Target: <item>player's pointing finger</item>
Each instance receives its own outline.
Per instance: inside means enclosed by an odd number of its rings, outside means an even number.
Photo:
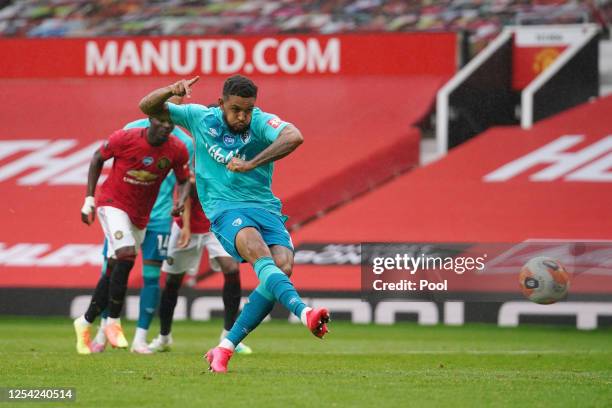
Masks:
[[[197,76],[193,78],[187,82],[188,87],[189,86],[192,86],[194,84],[199,80],[199,76]]]

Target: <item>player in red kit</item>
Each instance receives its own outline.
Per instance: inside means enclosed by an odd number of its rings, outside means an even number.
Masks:
[[[174,127],[172,121],[150,118],[150,127],[115,131],[94,154],[89,167],[87,194],[81,213],[81,220],[89,226],[94,222],[96,211],[108,244],[108,265],[106,273],[100,278],[86,313],[73,321],[77,337],[77,350],[79,354],[91,354],[89,327],[108,305],[109,317],[105,332],[110,344],[115,347],[126,348],[128,344],[122,330],[119,317],[123,306],[129,273],[133,266],[137,251],[142,242],[151,211],[163,180],[170,171],[174,171],[179,187],[179,198],[173,209],[173,214],[180,215],[189,192],[188,152],[184,144],[169,136]],[[112,170],[94,200],[95,190],[104,162],[114,157]]]

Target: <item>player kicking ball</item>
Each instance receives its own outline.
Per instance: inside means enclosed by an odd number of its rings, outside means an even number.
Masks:
[[[161,184],[169,172],[173,170],[179,186],[179,198],[173,209],[174,215],[182,212],[189,190],[188,152],[184,144],[169,136],[175,125],[169,120],[150,119],[150,127],[120,130],[113,133],[94,154],[89,167],[87,193],[81,212],[81,220],[88,225],[94,223],[96,212],[108,244],[108,264],[104,275],[100,278],[86,313],[75,320],[74,324],[77,340],[77,353],[82,354],[91,354],[90,328],[95,319],[108,307],[109,315],[105,329],[106,338],[113,347],[128,348],[128,343],[121,328],[120,315],[124,304],[128,278],[138,251],[143,241],[146,227]],[[114,157],[113,166],[107,178],[100,188],[99,194],[94,199],[96,187],[105,161]]]
[[[173,343],[171,332],[174,310],[177,302],[179,291],[186,273],[196,271],[200,264],[203,250],[207,249],[211,268],[216,272],[222,271],[224,279],[223,295],[224,309],[224,329],[220,337],[224,339],[235,322],[239,309],[241,297],[241,289],[239,269],[239,265],[223,248],[213,233],[209,232],[210,224],[203,211],[196,195],[194,186],[192,183],[192,195],[185,201],[185,208],[180,218],[176,217],[172,227],[168,249],[168,256],[162,266],[162,270],[167,273],[166,283],[162,294],[159,313],[160,319],[160,333],[147,347],[152,351],[169,351]],[[239,354],[252,354],[252,349],[243,343],[239,343],[234,351]]]
[[[238,75],[226,79],[218,107],[209,108],[197,104],[177,105],[165,102],[174,95],[191,97],[191,88],[199,79],[184,80],[152,92],[139,103],[144,114],[163,120],[170,120],[190,131],[196,141],[196,185],[199,198],[213,231],[226,251],[238,262],[249,262],[253,267],[261,284],[250,294],[247,303],[226,338],[205,355],[212,372],[225,372],[236,347],[268,315],[276,300],[301,320],[315,336],[322,338],[328,331],[329,311],[325,308],[313,309],[305,305],[289,279],[293,266],[293,246],[281,212],[281,202],[271,191],[273,162],[291,154],[303,141],[303,137],[295,126],[255,107],[257,87],[249,78]]]

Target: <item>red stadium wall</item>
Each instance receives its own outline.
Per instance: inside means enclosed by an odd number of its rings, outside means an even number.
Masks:
[[[515,128],[494,128],[453,150],[444,159],[409,173],[296,232],[293,239],[298,248],[317,244],[321,249],[330,244],[319,265],[310,262],[297,268],[293,278],[297,286],[317,290],[358,292],[361,286],[359,265],[352,262],[350,245],[362,242],[412,242],[519,243],[531,240],[612,241],[612,220],[608,215],[612,202],[612,138],[608,116],[612,108],[612,96],[590,103],[539,123],[530,130]],[[500,276],[478,276],[476,281],[460,277],[461,289],[513,293],[518,294],[517,273],[521,266],[513,265],[515,270]],[[572,293],[612,296],[612,267],[598,275],[584,274],[572,284]]]
[[[415,33],[411,34],[360,34],[329,36],[315,35],[184,38],[170,38],[44,39],[0,39],[0,49],[4,55],[13,55],[8,59],[4,59],[0,66],[0,76],[6,78],[66,78],[157,76],[224,76],[235,74],[276,76],[331,75],[447,75],[455,70],[456,35],[452,33]]]
[[[2,114],[4,125],[0,137],[0,185],[4,198],[0,205],[0,288],[39,287],[74,288],[92,287],[98,278],[102,235],[99,225],[88,227],[78,221],[84,195],[88,161],[100,142],[114,130],[141,116],[136,106],[142,96],[183,76],[206,73],[194,89],[193,102],[207,104],[216,101],[226,72],[216,69],[208,73],[200,57],[195,71],[137,73],[130,71],[87,75],[86,47],[93,41],[99,48],[113,40],[123,50],[117,64],[136,64],[127,49],[148,50],[145,39],[70,40],[0,40],[0,48],[5,54],[19,48],[13,59],[0,61],[0,96],[6,103]],[[367,190],[387,179],[414,167],[418,162],[419,133],[411,126],[427,112],[437,90],[455,71],[455,34],[396,34],[379,36],[357,35],[333,37],[271,37],[215,39],[238,42],[249,57],[266,45],[263,55],[267,64],[283,65],[276,59],[282,47],[289,65],[301,59],[298,41],[303,45],[316,41],[326,58],[339,58],[338,70],[308,72],[306,61],[304,70],[274,75],[252,71],[260,88],[259,106],[299,126],[307,141],[291,158],[279,162],[275,172],[274,191],[283,200],[292,224],[298,224]],[[220,287],[221,277],[214,277],[200,285],[201,289]],[[187,49],[193,39],[168,39]],[[339,55],[333,56],[327,44],[336,38]],[[245,288],[253,287],[254,279],[245,273]],[[239,72],[248,72],[246,59]],[[150,40],[162,50],[161,40]],[[133,279],[141,275],[135,270]]]

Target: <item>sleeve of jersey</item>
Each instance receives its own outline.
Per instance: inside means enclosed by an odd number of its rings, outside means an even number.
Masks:
[[[176,135],[185,145],[187,149],[189,156],[189,167],[193,173],[194,167],[194,143],[192,138],[188,135],[181,129],[176,126],[172,133]]]
[[[194,119],[200,106],[196,105],[189,104],[185,105],[179,105],[173,104],[168,102],[167,104],[171,120],[176,124],[181,126],[187,129],[193,133],[192,126],[190,126],[194,123]]]
[[[282,120],[275,115],[269,113],[261,112],[254,118],[254,129],[257,133],[257,135],[261,137],[270,144],[275,141],[280,133],[289,123]]]
[[[109,136],[109,138],[105,141],[103,143],[100,149],[100,153],[103,159],[106,160],[110,159],[111,157],[115,157],[116,153],[122,151],[122,145],[124,140],[125,132],[122,130],[117,130]]]
[[[183,144],[181,147],[177,155],[177,159],[175,163],[173,168],[176,178],[179,183],[184,183],[182,182],[188,181],[190,175],[189,166],[189,155],[187,149]]]

